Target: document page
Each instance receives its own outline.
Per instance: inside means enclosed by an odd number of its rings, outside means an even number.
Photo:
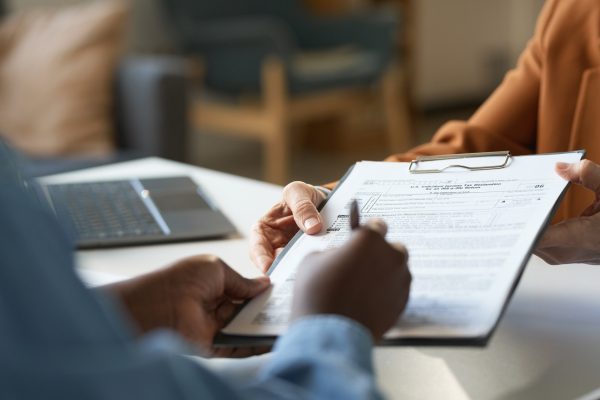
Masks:
[[[350,204],[355,198],[359,204],[361,223],[372,217],[383,218],[388,224],[387,241],[404,243],[409,252],[409,266],[413,280],[407,308],[395,326],[386,334],[386,338],[483,338],[491,334],[518,278],[567,183],[554,172],[555,162],[578,162],[583,152],[555,154],[512,157],[507,167],[500,169],[471,171],[453,168],[440,173],[410,174],[407,163],[358,162],[329,199],[321,211],[324,222],[324,231],[314,236],[299,234],[275,263],[271,270],[272,288],[247,304],[223,332],[227,334],[257,336],[275,336],[285,332],[289,319],[296,271],[302,267],[302,260],[309,253],[337,247],[345,243],[351,233],[349,221]],[[481,165],[498,163],[498,157],[477,159]],[[451,160],[451,164],[462,164],[461,160]]]

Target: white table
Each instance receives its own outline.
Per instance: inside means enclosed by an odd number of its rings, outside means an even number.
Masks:
[[[487,348],[378,348],[375,352],[375,363],[381,385],[390,398],[414,399],[574,399],[591,392],[600,386],[600,267],[577,265],[550,267],[537,258],[533,257],[499,327]],[[78,260],[82,271],[130,277],[153,270],[182,257],[202,253],[214,253],[246,276],[255,276],[259,274],[248,259],[247,236],[252,225],[281,196],[281,187],[156,158],[140,160],[60,175],[46,179],[57,182],[189,174],[200,184],[238,228],[241,236],[224,240],[78,252]],[[224,365],[222,361],[213,361],[218,368]],[[265,357],[256,357],[252,362],[261,362]]]

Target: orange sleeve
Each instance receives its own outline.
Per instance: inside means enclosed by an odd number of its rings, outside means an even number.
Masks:
[[[451,121],[443,125],[436,133],[431,141],[403,153],[389,156],[385,161],[409,161],[420,155],[431,155],[508,150],[517,155],[535,153],[541,76],[543,67],[545,33],[558,0],[551,0],[546,3],[538,20],[535,33],[520,57],[516,68],[508,72],[501,84],[468,121]],[[332,188],[337,183],[330,183],[325,187]]]

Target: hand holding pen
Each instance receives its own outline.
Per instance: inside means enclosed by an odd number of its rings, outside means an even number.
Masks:
[[[341,247],[326,251],[312,253],[302,261],[302,267],[297,270],[295,291],[292,308],[292,320],[311,315],[340,315],[358,322],[368,329],[376,341],[380,339],[386,331],[396,323],[408,300],[411,278],[407,263],[408,256],[405,249],[390,244],[384,239],[387,229],[386,223],[379,219],[370,220],[361,226],[358,203],[354,202],[350,206],[349,221],[352,232],[347,242]]]
[[[363,226],[374,231],[385,237],[387,233],[387,225],[383,219],[377,218],[372,218],[365,222],[367,223]],[[350,219],[349,217],[351,231],[353,231],[360,228],[360,215],[358,203],[354,198],[350,206]],[[406,250],[402,245],[403,251],[407,251]]]

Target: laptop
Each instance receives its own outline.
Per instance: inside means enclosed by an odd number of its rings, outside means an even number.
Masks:
[[[85,249],[163,243],[221,237],[236,233],[235,227],[207,196],[193,180],[186,176],[176,176],[164,178],[138,179],[58,184],[41,184],[42,193],[59,219],[66,222],[75,235],[78,248]]]

